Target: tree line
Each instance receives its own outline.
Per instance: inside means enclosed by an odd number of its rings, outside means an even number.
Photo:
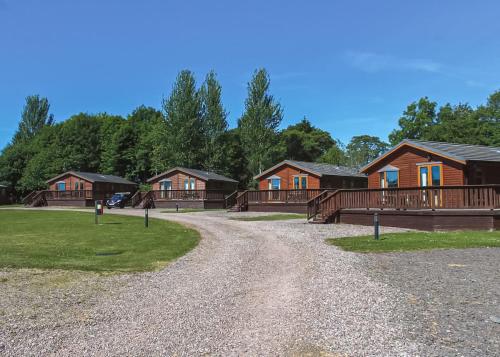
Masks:
[[[257,69],[248,83],[244,110],[235,128],[229,128],[227,120],[228,114],[222,102],[222,88],[214,71],[209,72],[198,87],[194,73],[186,69],[179,73],[170,93],[161,103],[161,110],[141,105],[125,117],[103,113],[96,114],[80,113],[60,122],[55,123],[48,99],[35,95],[27,97],[18,128],[11,141],[0,153],[0,183],[10,185],[20,196],[31,190],[44,188],[46,179],[69,170],[96,172],[118,175],[139,183],[144,182],[150,177],[176,165],[213,171],[237,179],[242,187],[255,187],[253,176],[284,159],[322,162],[359,168],[372,160],[405,138],[500,146],[500,91],[493,93],[484,105],[473,108],[467,104],[447,105],[438,108],[436,103],[425,97],[409,105],[399,120],[399,127],[389,135],[390,144],[374,136],[364,135],[354,136],[346,146],[325,131],[313,126],[307,118],[280,130],[283,117],[283,106],[271,95],[269,74],[263,69]]]

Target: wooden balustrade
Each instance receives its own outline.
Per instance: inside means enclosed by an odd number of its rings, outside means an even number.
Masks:
[[[195,200],[225,200],[226,196],[228,193],[227,191],[213,190],[153,190],[155,191],[150,191],[154,200],[180,200],[184,201]]]
[[[55,191],[51,191],[47,190],[43,191],[46,199],[49,200],[57,200],[88,199],[92,199],[97,196],[95,191],[89,190],[77,190]]]
[[[468,186],[444,186],[401,188],[373,189],[341,189],[333,192],[323,193],[308,202],[308,218],[312,218],[319,214],[325,218],[341,209],[354,209],[358,208],[373,209],[394,209],[398,210],[417,209],[500,209],[500,185],[470,185]]]

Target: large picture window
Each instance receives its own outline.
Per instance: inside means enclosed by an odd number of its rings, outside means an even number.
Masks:
[[[307,176],[296,176],[293,178],[294,188],[295,189],[307,189]]]
[[[397,188],[399,185],[399,172],[395,170],[387,170],[389,171],[384,171],[379,173],[380,181],[380,188]]]
[[[281,180],[278,178],[272,178],[268,180],[269,189],[274,190],[280,190],[280,186]]]
[[[437,186],[442,186],[443,182],[442,167],[442,163],[431,163],[427,164],[420,164],[418,167],[418,184],[420,187]]]

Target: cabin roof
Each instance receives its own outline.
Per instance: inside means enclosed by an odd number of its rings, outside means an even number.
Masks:
[[[45,182],[49,183],[55,181],[67,175],[72,175],[88,181],[93,183],[96,182],[110,183],[117,184],[121,184],[136,185],[136,183],[130,181],[118,176],[105,174],[84,172],[74,171],[69,171],[64,173],[50,179]]]
[[[416,140],[405,139],[399,144],[376,159],[364,167],[360,171],[364,172],[377,163],[392,153],[405,146],[408,146],[420,149],[464,164],[468,161],[479,161],[500,162],[500,147],[496,147],[477,145],[440,142]]]
[[[214,172],[207,171],[195,169],[180,167],[175,167],[146,180],[149,182],[154,181],[157,179],[175,171],[180,171],[203,180],[206,181],[221,181],[225,182],[238,183],[238,181],[216,173]]]
[[[355,169],[347,167],[323,163],[308,162],[292,160],[285,160],[264,171],[260,174],[255,176],[254,179],[259,179],[271,172],[284,165],[289,165],[318,176],[331,176],[354,177],[366,177],[364,174],[360,173]]]

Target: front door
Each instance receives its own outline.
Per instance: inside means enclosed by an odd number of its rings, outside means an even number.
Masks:
[[[442,186],[442,166],[438,164],[419,165],[419,186],[423,188],[430,187]],[[422,191],[422,200],[425,205],[431,205],[435,207],[439,207],[441,200],[441,194],[440,189],[434,189],[426,189]]]
[[[161,198],[169,198],[169,196],[170,192],[167,192],[172,190],[172,182],[170,181],[162,181],[161,183],[160,181]]]

